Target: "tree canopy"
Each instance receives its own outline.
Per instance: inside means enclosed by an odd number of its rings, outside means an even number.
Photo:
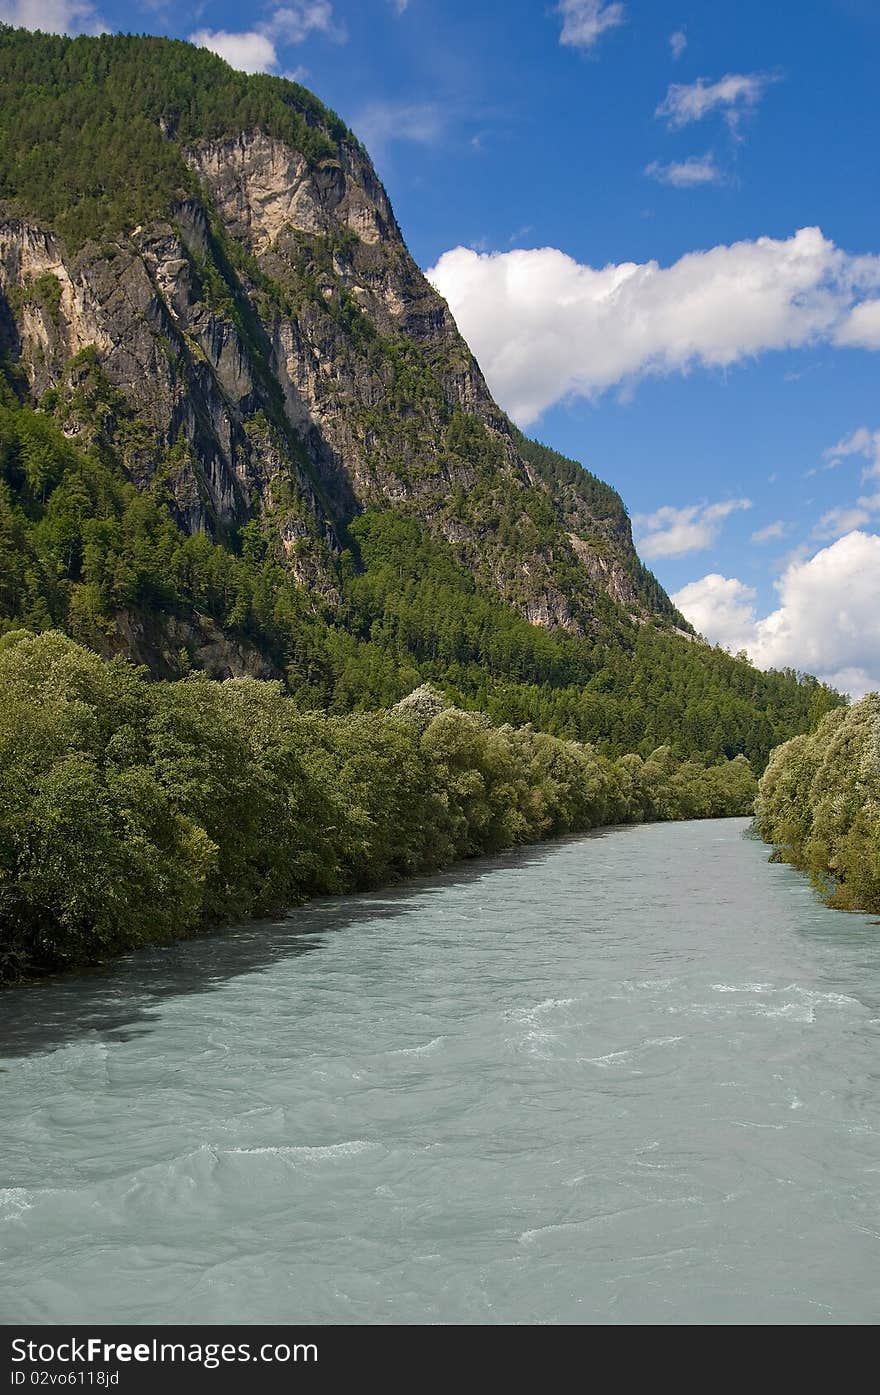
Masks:
[[[761,781],[755,821],[764,840],[778,845],[778,856],[810,874],[815,884],[832,905],[846,909],[880,912],[880,695],[874,693],[852,706],[830,712],[812,733],[796,737],[775,750]]]
[[[747,813],[755,796],[755,777],[744,757],[711,765],[677,760],[669,747],[612,761],[587,744],[561,740],[530,727],[494,726],[485,714],[453,708],[437,691],[423,686],[390,710],[338,716],[299,712],[276,683],[241,678],[218,683],[199,673],[174,683],[155,683],[122,659],[105,661],[55,630],[36,635],[19,629],[0,638],[0,980],[91,961],[116,951],[181,935],[222,920],[280,910],[310,895],[375,886],[440,867],[454,860],[609,823]]]

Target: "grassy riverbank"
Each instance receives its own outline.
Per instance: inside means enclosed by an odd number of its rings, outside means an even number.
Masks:
[[[827,714],[813,733],[797,736],[775,750],[761,780],[756,805],[756,825],[763,839],[777,846],[779,857],[808,873],[829,904],[843,909],[880,912],[880,694],[871,694],[850,708],[842,708]]]
[[[317,895],[381,885],[439,868],[455,860],[612,823],[750,813],[757,784],[744,757],[710,766],[676,760],[669,749],[611,760],[582,745],[527,728],[493,727],[486,716],[449,707],[438,693],[423,686],[393,709],[338,717],[299,711],[276,684],[251,680],[212,681],[199,674],[175,683],[154,683],[122,660],[107,662],[58,632],[16,632],[0,638],[0,978],[7,980],[100,959],[140,944],[162,942],[226,920],[259,915]]]

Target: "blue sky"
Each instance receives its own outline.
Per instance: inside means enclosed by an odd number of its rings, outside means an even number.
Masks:
[[[880,221],[878,215],[880,3],[870,0],[737,0],[737,4],[656,0],[293,0],[244,6],[224,0],[126,3],[102,0],[0,0],[0,16],[45,28],[119,28],[196,38],[237,64],[296,76],[346,119],[371,148],[413,254],[446,295],[499,400],[533,434],[574,456],[622,491],[648,563],[709,638],[750,650],[757,661],[818,670],[854,692],[880,685]]]

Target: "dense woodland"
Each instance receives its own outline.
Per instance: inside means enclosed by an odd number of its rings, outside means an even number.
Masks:
[[[814,732],[793,738],[774,752],[761,782],[756,808],[757,827],[764,839],[777,845],[779,857],[808,873],[830,904],[843,909],[880,912],[880,694],[871,694],[849,709],[839,709],[827,715]]]
[[[160,466],[148,488],[138,491],[127,476],[102,421],[124,422],[123,405],[88,350],[70,365],[64,412],[82,427],[76,442],[66,438],[54,418],[55,393],[34,410],[18,398],[14,371],[7,365],[0,408],[0,630],[60,628],[105,654],[110,652],[118,612],[206,614],[260,649],[300,710],[323,708],[335,713],[391,706],[425,679],[436,683],[460,706],[486,711],[495,722],[529,723],[558,736],[590,742],[611,757],[670,744],[678,756],[711,761],[745,754],[759,772],[774,745],[812,727],[840,698],[814,680],[787,672],[761,672],[723,652],[675,635],[659,625],[629,623],[620,617],[595,638],[579,638],[533,626],[481,587],[443,541],[429,535],[417,519],[390,509],[369,511],[352,521],[338,568],[338,594],[327,600],[305,590],[288,573],[269,520],[255,519],[221,541],[185,533],[177,524]],[[180,655],[180,674],[189,669],[186,653]]]
[[[644,760],[633,753],[612,762],[587,745],[563,741],[530,728],[494,727],[487,716],[450,707],[431,687],[421,687],[391,711],[338,716],[299,713],[277,684],[242,678],[219,683],[197,674],[174,683],[153,683],[123,659],[107,662],[62,634],[19,631],[0,637],[0,977],[8,979],[100,958],[123,949],[193,932],[204,925],[286,907],[309,895],[348,891],[430,871],[454,860],[560,834],[619,822],[740,814],[751,809],[756,781],[745,757],[710,766],[678,761],[666,746]]]

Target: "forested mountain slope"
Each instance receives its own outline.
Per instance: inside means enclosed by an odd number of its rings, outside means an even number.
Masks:
[[[573,462],[524,438],[497,407],[446,306],[413,263],[368,155],[343,123],[301,87],[278,78],[240,75],[210,53],[174,41],[120,36],[75,39],[0,29],[0,348],[4,357],[0,442],[0,628],[62,628],[104,654],[123,653],[168,678],[199,667],[216,676],[281,677],[300,707],[353,708],[391,704],[428,677],[466,706],[600,744],[610,755],[671,741],[684,753],[746,755],[761,765],[772,746],[816,721],[837,699],[810,679],[761,672],[700,644],[635,553],[626,510],[616,492]]]

